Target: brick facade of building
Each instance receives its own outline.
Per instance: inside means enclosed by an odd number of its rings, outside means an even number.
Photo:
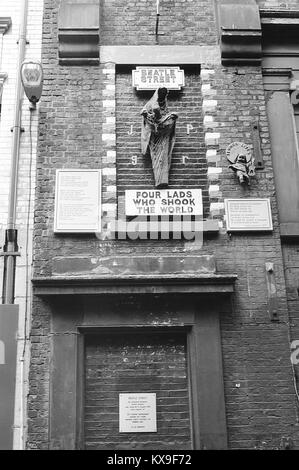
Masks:
[[[37,292],[33,299],[28,407],[28,449],[68,448],[77,445],[66,437],[67,433],[55,419],[59,409],[53,411],[53,393],[64,393],[56,378],[62,373],[52,362],[64,334],[85,336],[87,381],[82,415],[86,430],[81,446],[88,448],[144,448],[192,447],[186,423],[189,417],[183,397],[174,393],[179,382],[168,382],[166,376],[177,377],[188,357],[184,343],[189,328],[187,306],[193,304],[194,292],[184,300],[174,291],[164,297],[153,290],[154,301],[150,296],[150,286],[144,297],[134,297],[134,285],[124,300],[89,300],[87,291],[77,296],[78,305],[70,298],[71,291],[59,297],[59,287],[74,281],[96,284],[100,278],[117,282],[121,279],[166,276],[172,279],[238,275],[232,296],[214,293],[220,324],[227,444],[228,449],[282,449],[288,441],[293,448],[299,448],[297,378],[298,366],[290,364],[291,342],[298,339],[299,281],[298,241],[281,242],[262,69],[260,65],[221,65],[216,1],[161,1],[160,36],[157,45],[155,35],[155,8],[146,1],[100,1],[100,46],[200,46],[198,65],[181,65],[185,70],[186,82],[183,90],[169,94],[169,107],[179,115],[169,188],[199,188],[203,189],[204,219],[217,225],[216,234],[204,233],[203,246],[187,240],[108,240],[105,236],[114,217],[123,215],[123,198],[125,189],[154,189],[151,164],[140,152],[140,113],[150,94],[132,89],[131,72],[137,64],[116,64],[102,61],[97,65],[60,65],[58,59],[58,36],[57,21],[60,0],[44,0],[42,61],[44,70],[44,90],[40,106],[34,232],[34,278],[37,285],[44,280],[58,287],[54,295]],[[56,169],[102,169],[102,215],[106,221],[100,234],[54,234],[55,179]],[[177,398],[171,404],[159,397],[158,418],[166,437],[154,436],[153,441],[132,435],[128,443],[117,431],[117,401],[103,395],[103,390],[134,392],[164,390],[166,382]],[[270,198],[274,231],[227,233],[224,209],[224,198]],[[241,141],[253,148],[253,126],[258,118],[260,129],[260,144],[265,168],[258,169],[249,186],[241,186],[227,164],[226,147],[234,141]],[[116,339],[109,329],[122,327],[177,328],[182,324],[180,318],[184,318],[184,334],[163,337],[160,343],[149,334],[148,344],[143,338],[138,342],[128,331],[127,340]],[[261,9],[298,9],[298,2],[256,1]],[[267,282],[267,266],[272,262],[275,281],[275,314],[271,319],[271,295]],[[199,317],[214,304],[209,292],[194,302]],[[171,406],[176,420],[181,415],[182,435],[171,435]],[[127,387],[119,382],[128,368],[133,386]],[[158,360],[164,350],[164,364],[160,371],[155,361],[147,362],[149,354]],[[110,326],[103,342],[98,335],[105,326]],[[110,410],[112,427],[103,429],[101,423],[109,419]],[[179,296],[178,303],[167,301],[167,296]],[[134,368],[139,360],[141,364],[134,380]],[[213,448],[213,444],[201,442],[201,448]],[[96,334],[92,340],[88,328],[94,328]],[[143,387],[139,387],[139,377],[144,377]],[[91,392],[100,393],[93,401]],[[152,379],[147,375],[153,368]],[[186,389],[186,382],[178,390]]]
[[[32,248],[34,209],[35,175],[38,116],[38,111],[29,111],[29,101],[23,97],[20,105],[21,113],[21,124],[23,129],[20,140],[16,213],[16,223],[20,256],[17,257],[15,303],[19,305],[19,314],[16,385],[15,417],[14,424],[14,448],[19,449],[24,447],[26,423],[26,396],[28,388],[29,342],[30,300],[30,285],[32,261]],[[0,102],[1,106],[0,121],[0,148],[1,160],[0,183],[0,230],[1,248],[5,240],[5,230],[7,226],[9,193],[11,173],[14,115],[17,104],[16,99],[18,52],[18,43],[22,18],[22,7],[21,2],[14,0],[0,2],[1,27],[0,42]],[[38,0],[29,0],[27,12],[27,43],[24,60],[41,60],[42,21],[43,17],[43,3]],[[1,280],[3,275],[4,257],[0,256],[0,262]],[[3,24],[8,21],[9,26],[3,35]]]

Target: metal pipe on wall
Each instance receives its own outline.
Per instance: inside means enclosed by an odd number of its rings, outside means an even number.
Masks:
[[[23,0],[21,8],[20,23],[20,29],[18,43],[17,73],[16,80],[15,101],[14,120],[12,130],[13,134],[12,139],[11,167],[9,193],[7,227],[5,233],[5,239],[3,256],[4,256],[3,288],[2,293],[2,304],[13,304],[15,293],[15,282],[16,260],[18,245],[16,223],[17,191],[18,184],[19,162],[20,135],[21,133],[21,107],[23,90],[20,73],[21,66],[25,56],[26,40],[28,5],[28,0]]]

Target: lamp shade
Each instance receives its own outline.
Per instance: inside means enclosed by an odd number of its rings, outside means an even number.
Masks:
[[[37,103],[41,97],[43,84],[43,70],[41,64],[38,62],[28,61],[24,61],[21,67],[21,77],[24,90],[29,101],[33,103]]]

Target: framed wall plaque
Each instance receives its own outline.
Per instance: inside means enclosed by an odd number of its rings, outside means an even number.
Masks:
[[[156,393],[120,393],[119,398],[119,432],[135,433],[146,432],[157,432],[156,405]]]
[[[54,232],[59,233],[91,233],[100,231],[101,211],[100,197],[101,195],[101,171],[96,169],[94,170],[68,169],[60,169],[56,171],[55,213],[54,216]]]
[[[228,231],[269,231],[273,230],[270,200],[266,198],[245,198],[243,199],[225,199],[225,208],[227,228]]]

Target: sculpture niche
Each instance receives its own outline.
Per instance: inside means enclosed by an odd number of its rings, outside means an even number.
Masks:
[[[176,121],[179,116],[175,113],[169,113],[167,106],[167,98],[168,90],[165,88],[158,88],[152,97],[147,103],[142,110],[141,147],[142,154],[145,155],[149,152],[151,157],[155,183],[155,187],[160,188],[167,187],[168,184],[172,153],[175,141],[175,131]]]

